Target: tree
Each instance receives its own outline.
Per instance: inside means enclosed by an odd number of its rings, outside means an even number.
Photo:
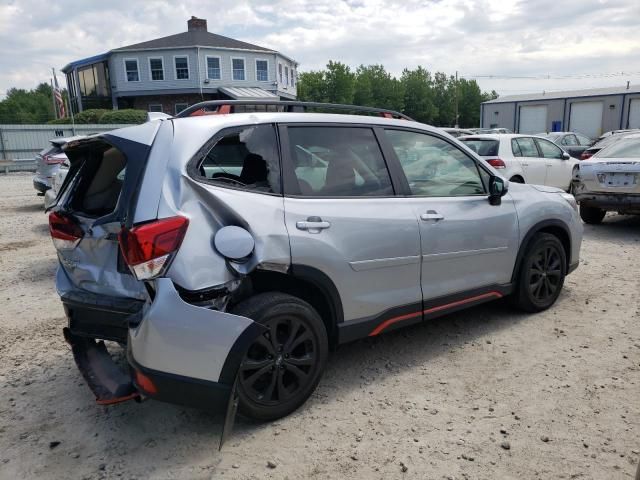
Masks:
[[[434,124],[441,127],[454,125],[455,121],[455,81],[453,77],[447,77],[447,75],[441,72],[436,72],[434,76],[433,88],[434,96],[434,103],[437,109],[437,114],[434,120]]]
[[[388,73],[382,65],[373,65],[367,66],[361,65],[356,72],[356,91],[354,97],[354,102],[358,105],[372,106],[380,108],[385,108],[399,111],[403,109],[404,103],[404,91],[402,83]]]
[[[46,83],[41,83],[35,89],[31,90],[12,88],[8,90],[6,98],[0,102],[0,123],[16,123],[20,124],[33,123],[43,123],[55,117],[53,109],[53,103],[52,90],[50,85]]]
[[[353,102],[355,76],[347,65],[337,62],[329,61],[325,74],[326,88],[326,101],[331,103],[350,104]]]
[[[309,72],[303,72],[299,74],[297,85],[297,93],[298,99],[302,101],[319,102],[327,102],[327,85],[324,71],[311,71]]]
[[[458,81],[458,104],[459,118],[458,122],[461,127],[469,128],[479,125],[480,119],[480,104],[485,101],[479,86],[475,80],[467,80],[463,78]]]
[[[417,121],[425,123],[433,123],[437,110],[433,102],[433,82],[430,73],[421,66],[414,70],[405,69],[402,74],[401,81],[404,91],[404,108],[403,112]]]

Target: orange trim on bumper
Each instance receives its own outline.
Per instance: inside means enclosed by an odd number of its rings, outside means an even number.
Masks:
[[[492,291],[457,301],[445,304],[409,314],[402,315],[397,317],[394,317],[383,322],[374,329],[368,336],[375,336],[379,334],[389,326],[398,322],[419,316],[423,314],[428,314],[444,310],[476,301],[491,298],[502,298],[502,294],[496,291]]]

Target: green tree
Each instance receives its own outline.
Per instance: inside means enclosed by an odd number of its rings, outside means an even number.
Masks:
[[[8,90],[6,98],[0,102],[0,123],[6,124],[11,123],[25,124],[32,123],[43,123],[56,117],[53,111],[53,105],[52,90],[50,85],[46,83],[41,83],[35,89],[29,90],[13,88]]]
[[[349,104],[353,103],[355,76],[348,66],[340,62],[329,61],[325,74],[326,88],[326,101],[332,103]]]
[[[459,114],[458,123],[463,128],[469,128],[478,126],[480,122],[480,105],[484,100],[483,95],[479,86],[475,80],[467,80],[463,78],[458,80],[458,110]]]
[[[430,73],[421,66],[414,70],[405,69],[402,74],[401,81],[404,91],[404,113],[416,120],[423,123],[433,123],[437,112],[436,108],[433,101],[433,81]]]
[[[434,103],[437,109],[437,113],[434,119],[434,124],[441,127],[454,125],[455,121],[455,81],[453,77],[449,77],[444,73],[440,72],[436,72],[434,76],[433,87],[433,94]]]
[[[361,65],[356,72],[356,91],[354,97],[355,103],[359,105],[372,106],[402,111],[404,105],[404,88],[402,82],[395,78],[381,65],[371,65],[367,66]]]
[[[299,74],[297,85],[297,96],[300,101],[320,102],[327,102],[327,84],[324,71],[311,71],[309,72],[303,72]]]

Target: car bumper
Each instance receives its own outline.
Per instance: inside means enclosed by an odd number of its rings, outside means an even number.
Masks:
[[[256,337],[264,332],[264,327],[247,318],[192,305],[181,299],[170,279],[162,278],[155,281],[155,293],[153,301],[144,302],[133,299],[104,298],[78,290],[66,293],[61,297],[69,319],[69,328],[65,329],[65,337],[72,347],[77,365],[99,403],[108,404],[131,399],[138,395],[163,401],[217,411],[227,405],[243,355]],[[121,341],[124,333],[127,347],[127,371],[118,373],[113,367],[111,357],[103,352],[106,347],[94,339],[105,339]]]
[[[580,192],[575,194],[576,201],[583,205],[590,207],[596,207],[605,210],[619,211],[632,210],[640,210],[640,194],[618,193],[606,193]]]

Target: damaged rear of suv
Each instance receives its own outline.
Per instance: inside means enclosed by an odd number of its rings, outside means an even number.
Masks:
[[[565,276],[578,266],[581,226],[573,197],[555,188],[509,184],[468,148],[442,132],[390,111],[331,105],[323,108],[346,108],[377,116],[308,113],[303,110],[317,105],[294,102],[203,102],[174,117],[73,141],[65,148],[71,167],[50,215],[50,230],[60,261],[56,284],[70,322],[64,333],[80,369],[100,404],[145,397],[234,413],[235,398],[243,414],[261,420],[277,419],[295,410],[312,394],[322,374],[331,347],[508,295],[522,309],[534,312],[549,308],[559,296]],[[126,372],[115,365],[103,341],[119,342],[127,352]]]

